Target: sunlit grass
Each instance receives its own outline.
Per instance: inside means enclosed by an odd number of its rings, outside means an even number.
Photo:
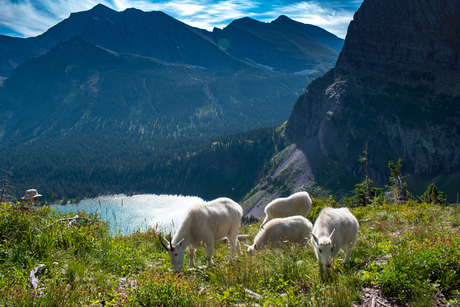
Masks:
[[[303,245],[286,243],[282,248],[267,248],[248,255],[244,244],[252,244],[253,236],[257,233],[259,224],[245,225],[240,232],[251,236],[241,239],[242,254],[230,262],[228,242],[216,242],[215,267],[207,268],[203,249],[197,249],[196,262],[199,268],[176,274],[172,271],[168,256],[158,240],[159,231],[152,229],[127,235],[112,235],[109,228],[97,215],[78,212],[80,219],[71,226],[64,219],[75,215],[55,212],[46,207],[30,210],[22,210],[11,204],[0,204],[0,306],[85,306],[102,303],[113,306],[226,306],[242,304],[250,306],[351,306],[360,302],[364,288],[373,287],[402,304],[417,306],[434,306],[439,292],[444,294],[444,304],[458,305],[460,284],[460,247],[459,206],[443,206],[411,202],[404,205],[359,207],[350,209],[360,221],[360,230],[350,263],[343,264],[343,252],[339,254],[333,265],[331,277],[327,280],[320,276],[315,254],[308,240]],[[38,279],[38,289],[33,289],[28,279],[30,270],[42,263],[46,269]],[[312,213],[309,217],[313,222],[322,207],[329,205],[337,207],[342,206],[328,199],[314,200]]]

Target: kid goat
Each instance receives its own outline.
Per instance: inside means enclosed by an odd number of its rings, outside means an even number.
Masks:
[[[168,252],[170,257],[171,263],[177,273],[183,268],[185,248],[188,248],[189,256],[189,267],[195,267],[194,258],[195,249],[201,246],[205,249],[208,267],[214,265],[212,258],[214,255],[214,242],[227,238],[231,246],[230,254],[231,260],[235,246],[239,255],[240,251],[239,243],[237,238],[243,212],[242,207],[231,199],[227,198],[219,198],[209,202],[205,202],[194,205],[190,209],[170,242],[160,235],[160,242]]]
[[[334,258],[342,248],[345,254],[344,262],[350,261],[351,252],[356,242],[359,225],[357,220],[354,215],[350,212],[348,208],[344,208],[336,209],[328,207],[321,211],[313,227],[311,242],[314,248],[319,264],[320,272],[324,274],[323,265],[326,267],[326,276],[329,276],[330,272],[330,267]]]
[[[261,226],[262,227],[270,220],[274,218],[288,217],[289,216],[300,215],[306,218],[311,210],[311,198],[307,192],[299,192],[285,198],[278,198],[269,203],[265,208],[265,213],[266,217]]]

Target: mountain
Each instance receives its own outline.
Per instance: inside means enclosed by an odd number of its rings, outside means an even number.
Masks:
[[[211,32],[191,27],[161,12],[145,12],[135,9],[116,12],[100,4],[88,11],[75,13],[39,36],[25,39],[0,36],[0,76],[0,164],[4,170],[13,167],[14,178],[11,184],[20,189],[33,186],[57,197],[89,197],[107,193],[162,193],[166,191],[194,191],[191,174],[178,174],[177,169],[189,171],[189,151],[177,154],[177,150],[187,151],[194,146],[216,140],[223,136],[259,128],[276,126],[286,121],[296,100],[310,82],[335,64],[342,40],[319,28],[295,22],[284,16],[268,24],[249,19],[238,20],[224,29]],[[236,148],[254,148],[253,160],[265,155],[252,138],[238,142]],[[235,186],[246,186],[254,179],[254,172],[239,184],[237,178],[242,171],[237,169],[225,180]],[[233,28],[245,34],[240,37],[228,35]],[[138,183],[130,183],[134,178],[124,173],[139,174]],[[161,169],[164,176],[160,177],[151,169]],[[220,44],[226,40],[239,49]],[[219,163],[214,163],[211,172],[220,168]],[[239,168],[226,160],[228,168]],[[242,155],[239,149],[232,156]],[[195,174],[204,168],[198,165]],[[169,163],[182,164],[176,168]]]
[[[155,11],[147,12],[132,8],[121,12],[117,12],[103,5],[99,4],[89,11],[74,13],[68,18],[34,39],[39,47],[50,48],[60,41],[65,41],[77,35],[97,45],[116,52],[133,54],[155,58],[167,62],[193,65],[202,67],[213,72],[234,73],[243,67],[241,63],[224,52],[207,37],[205,31],[191,27],[177,20],[162,12]]]
[[[37,47],[32,40],[28,39],[19,38],[11,37],[4,35],[0,35],[0,82],[5,78],[11,75],[12,71],[19,65],[29,59],[43,54],[49,50]]]
[[[78,36],[61,43],[44,55],[34,58],[17,67],[10,78],[5,80],[0,93],[0,116],[4,119],[0,125],[2,132],[0,150],[31,141],[39,142],[53,141],[64,136],[68,138],[84,136],[89,140],[95,138],[98,133],[119,137],[128,135],[158,150],[193,145],[217,136],[244,131],[260,127],[277,125],[289,116],[289,106],[302,91],[306,83],[305,76],[275,74],[247,64],[242,64],[243,69],[235,76],[225,78],[208,74],[187,65],[171,64],[151,58],[113,52],[95,45]]]
[[[182,138],[187,145],[219,135],[239,132],[260,127],[277,125],[286,119],[295,100],[313,78],[321,74],[336,61],[338,53],[318,40],[340,44],[342,40],[319,28],[295,22],[284,16],[267,25],[251,19],[238,20],[220,32],[225,35],[235,28],[252,35],[250,42],[242,38],[229,38],[233,45],[252,46],[258,52],[240,49],[233,55],[215,41],[214,33],[191,27],[161,12],[145,12],[135,9],[116,12],[101,4],[88,11],[75,13],[37,37],[23,39],[0,36],[2,75],[10,77],[0,79],[0,115],[6,119],[0,124],[2,148],[38,139],[47,140],[53,135],[79,134],[88,121],[108,121],[118,127],[115,131],[124,132],[126,122],[138,123],[136,127],[127,126],[130,132],[137,129],[155,131],[156,148],[180,147],[181,142],[173,146],[173,141]],[[265,64],[274,65],[273,61],[277,62],[276,73]],[[150,125],[161,117],[161,126]],[[138,118],[132,114],[143,114]],[[318,54],[324,54],[320,60]],[[119,115],[128,116],[122,119]]]
[[[449,201],[454,202],[460,187],[460,67],[460,1],[422,0],[407,1],[387,0],[365,0],[350,23],[344,45],[334,68],[321,77],[311,82],[304,93],[296,101],[284,131],[290,146],[283,154],[276,157],[278,162],[259,184],[251,198],[242,203],[247,207],[253,208],[246,214],[262,218],[264,206],[275,197],[288,195],[293,192],[308,189],[315,197],[331,195],[347,195],[365,175],[364,165],[358,161],[368,145],[369,178],[377,185],[389,184],[389,161],[397,161],[400,156],[403,160],[402,171],[410,191],[420,196],[433,181],[445,193]]]
[[[446,2],[439,0],[417,0],[409,2],[390,0],[365,0],[350,23],[346,39],[335,68],[310,84],[296,102],[285,129],[286,136],[292,142],[317,139],[317,147],[331,168],[344,169],[355,176],[364,174],[358,159],[368,144],[370,177],[383,183],[388,183],[388,160],[404,159],[404,173],[411,177],[408,181],[420,183],[424,180],[437,180],[444,185],[452,185],[460,169],[460,90],[458,86],[460,79],[460,1]],[[443,180],[439,179],[441,174],[446,174]],[[323,163],[323,171],[328,167]]]
[[[104,48],[121,53],[127,53],[154,58],[171,63],[186,64],[201,68],[209,73],[217,73],[227,75],[231,75],[238,72],[244,65],[222,47],[214,42],[215,34],[204,30],[191,27],[159,11],[145,12],[132,8],[117,12],[99,3],[90,10],[71,14],[69,17],[39,36],[25,39],[13,39],[4,36],[0,38],[1,46],[0,69],[0,76],[8,77],[14,68],[27,59],[44,53],[54,47],[58,42],[66,41],[75,36],[80,36],[86,40]],[[319,76],[334,65],[338,55],[337,48],[331,51],[329,45],[331,38],[335,47],[339,46],[343,40],[319,28],[291,21],[300,33],[292,35],[288,32],[294,28],[283,17],[284,22],[273,22],[268,26],[263,26],[264,29],[251,29],[265,24],[254,21],[254,25],[244,29],[253,33],[256,41],[247,41],[244,37],[232,39],[232,43],[239,45],[249,45],[256,49],[257,57],[253,52],[241,57],[242,61],[248,63],[246,57],[255,59],[259,65],[270,66],[273,62],[263,60],[275,56],[281,56],[278,60],[283,61],[283,57],[292,58],[290,49],[294,52],[308,52],[302,56],[296,55],[297,59],[304,62],[297,65],[313,71],[312,78]],[[284,44],[282,53],[270,54],[270,52],[277,49],[280,43]],[[260,48],[255,42],[263,41],[265,48]],[[290,40],[279,40],[283,36],[293,38]],[[265,39],[275,34],[276,39]],[[319,58],[315,53],[324,54]],[[309,40],[302,37],[308,36]],[[321,33],[314,35],[310,33]]]
[[[247,17],[236,20],[223,29],[214,29],[212,35],[215,42],[229,53],[239,59],[253,63],[270,70],[287,73],[299,73],[303,74],[314,73],[319,76],[323,74],[335,64],[335,55],[342,48],[343,40],[328,32],[318,27],[301,23],[294,21],[283,15],[270,23],[263,23]]]

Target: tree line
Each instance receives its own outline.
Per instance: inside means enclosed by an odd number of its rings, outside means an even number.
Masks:
[[[0,162],[3,168],[11,170],[9,186],[18,201],[26,189],[35,188],[50,202],[58,200],[72,200],[77,201],[84,198],[123,193],[128,195],[145,193],[195,195],[207,199],[224,196],[240,199],[254,187],[261,172],[272,156],[287,147],[279,127],[253,130],[248,132],[219,138],[199,146],[176,150],[158,151],[126,138],[123,147],[114,142],[85,143],[84,141],[68,143],[63,139],[59,142],[31,148],[25,147],[14,147],[5,155],[0,155]]]

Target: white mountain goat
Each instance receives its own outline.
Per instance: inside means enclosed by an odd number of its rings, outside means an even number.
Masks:
[[[205,249],[208,267],[214,265],[212,258],[214,255],[214,242],[227,238],[231,247],[230,254],[230,258],[233,259],[233,252],[236,248],[239,255],[241,253],[238,238],[238,233],[243,213],[243,210],[241,206],[229,198],[219,198],[212,201],[200,203],[191,207],[175,234],[171,242],[160,236],[160,241],[169,254],[172,265],[177,273],[183,268],[184,262],[184,253],[186,248],[188,248],[189,256],[189,267],[195,267],[194,259],[195,249],[201,246]]]
[[[326,267],[326,276],[330,276],[330,267],[332,264],[333,259],[342,248],[345,254],[344,262],[350,261],[351,252],[356,242],[359,226],[358,221],[348,208],[342,208],[336,209],[328,207],[321,211],[313,227],[311,242],[314,248],[319,264],[320,273],[324,274],[323,265]]]
[[[268,221],[274,218],[279,218],[297,215],[300,215],[306,218],[311,210],[311,198],[307,192],[299,192],[285,198],[278,198],[269,203],[265,208],[265,219],[262,224],[261,227],[265,225]]]
[[[309,220],[302,216],[297,215],[284,218],[276,218],[267,222],[264,227],[260,229],[254,240],[254,244],[248,247],[247,251],[251,252],[258,249],[263,249],[268,244],[272,244],[278,247],[281,247],[283,241],[288,240],[292,242],[303,243],[310,237],[313,225]]]

